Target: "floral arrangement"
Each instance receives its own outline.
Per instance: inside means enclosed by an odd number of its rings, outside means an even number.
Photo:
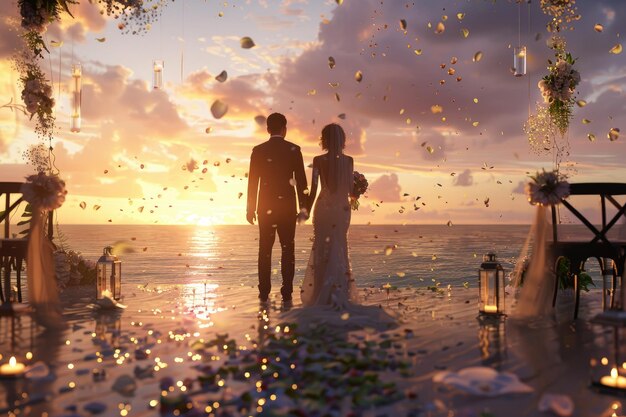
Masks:
[[[557,171],[546,172],[544,169],[542,172],[538,172],[535,176],[531,176],[532,181],[528,183],[525,190],[527,194],[530,204],[543,206],[559,204],[561,200],[566,198],[570,195],[569,184]]]
[[[54,252],[55,266],[55,275],[57,279],[57,284],[63,289],[69,286],[95,284],[96,280],[96,264],[92,261],[84,258],[80,252],[64,248]]]
[[[538,86],[545,102],[548,106],[549,114],[552,119],[552,121],[562,134],[567,131],[572,114],[572,110],[575,103],[574,97],[577,85],[580,83],[581,79],[580,73],[572,67],[576,61],[569,52],[564,51],[565,44],[563,40],[557,37],[553,37],[550,44],[551,48],[555,50],[556,62],[548,61],[548,66],[549,74],[545,76],[539,81]]]
[[[65,182],[56,175],[51,175],[40,172],[37,174],[26,177],[27,182],[22,185],[21,189],[24,199],[34,207],[43,210],[54,210],[61,207],[65,200],[67,192],[65,186]]]
[[[76,4],[77,2],[73,0],[19,0],[18,5],[20,9],[21,21],[21,26],[28,31],[34,31],[40,33],[44,32],[48,23],[59,19],[60,11],[65,11],[71,15],[67,4]]]
[[[365,176],[357,171],[354,171],[354,176],[353,189],[350,198],[350,203],[352,210],[358,210],[360,204],[358,200],[360,196],[364,194],[367,191],[369,184]]]
[[[37,65],[25,63],[26,69],[20,80],[23,86],[21,97],[31,118],[37,116],[37,124],[36,131],[45,138],[51,135],[53,130],[55,121],[53,111],[55,101],[52,95],[52,89],[41,70]]]

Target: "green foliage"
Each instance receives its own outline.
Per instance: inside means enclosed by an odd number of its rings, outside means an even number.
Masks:
[[[574,275],[570,272],[571,264],[570,260],[566,258],[561,258],[557,264],[556,273],[559,284],[560,289],[574,288]],[[586,292],[590,291],[589,290],[589,285],[593,285],[595,288],[595,284],[589,274],[588,275],[583,269],[578,276],[578,284],[580,289]]]

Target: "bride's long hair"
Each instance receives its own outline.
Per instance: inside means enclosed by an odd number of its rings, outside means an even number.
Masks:
[[[325,126],[322,131],[321,142],[322,149],[328,151],[328,177],[326,180],[327,185],[332,192],[336,192],[338,183],[340,180],[339,176],[343,174],[342,166],[344,158],[340,157],[343,155],[343,150],[345,147],[346,137],[343,128],[337,124],[333,123]]]

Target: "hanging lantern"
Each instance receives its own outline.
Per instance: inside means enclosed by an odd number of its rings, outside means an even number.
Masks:
[[[97,272],[96,282],[97,288],[97,299],[103,298],[103,293],[108,291],[113,299],[119,300],[121,296],[121,263],[116,256],[112,254],[112,247],[108,246],[103,249],[103,254],[99,259],[96,266]]]
[[[505,299],[504,292],[504,270],[500,264],[496,261],[496,255],[493,253],[488,253],[483,256],[483,262],[479,270],[479,313],[482,315],[503,315],[505,306],[504,303]]]
[[[163,78],[164,61],[162,60],[154,60],[153,63],[153,88],[156,89],[161,89],[163,85]]]
[[[71,69],[72,79],[71,91],[72,95],[71,111],[70,130],[72,132],[80,132],[81,128],[81,113],[82,91],[82,66],[79,64],[73,64]]]
[[[526,66],[527,50],[526,46],[520,46],[514,48],[514,60],[513,69],[515,77],[520,77],[526,75]]]

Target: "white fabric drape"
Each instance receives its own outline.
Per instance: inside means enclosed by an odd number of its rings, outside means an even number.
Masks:
[[[55,269],[53,253],[53,245],[45,235],[44,228],[47,211],[33,207],[27,251],[26,261],[27,265],[27,282],[29,303],[35,308],[35,317],[39,323],[45,326],[58,328],[63,326],[58,290],[55,278]]]

